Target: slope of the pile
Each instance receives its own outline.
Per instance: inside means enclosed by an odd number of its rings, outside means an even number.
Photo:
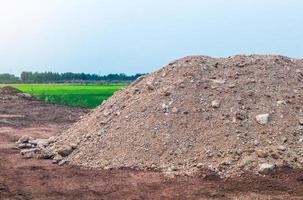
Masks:
[[[138,80],[127,88],[117,93],[104,104],[72,127],[58,136],[53,147],[58,150],[62,146],[71,145],[76,149],[64,159],[72,164],[92,168],[117,168],[126,167],[142,169],[157,169],[165,171],[174,171],[182,173],[191,173],[204,168],[222,172],[239,173],[245,171],[258,171],[261,166],[270,168],[286,165],[297,168],[302,168],[303,159],[303,123],[302,119],[303,91],[303,61],[279,56],[255,56],[238,56],[218,59],[199,56],[184,58],[171,63],[162,69]],[[255,117],[261,114],[269,114],[269,121],[265,124],[259,124]]]

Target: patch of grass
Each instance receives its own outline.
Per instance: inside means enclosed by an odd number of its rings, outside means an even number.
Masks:
[[[11,84],[10,86],[14,87],[22,91],[30,94],[38,98],[38,99],[53,103],[71,106],[90,108],[94,108],[101,104],[103,100],[107,99],[115,92],[127,86],[123,84],[105,85],[75,85],[53,84]],[[8,85],[0,85],[0,89],[2,87]]]

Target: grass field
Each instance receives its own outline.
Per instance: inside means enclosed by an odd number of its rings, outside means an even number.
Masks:
[[[53,103],[71,106],[83,107],[88,108],[94,108],[102,103],[102,101],[108,99],[114,92],[127,86],[123,84],[107,85],[67,85],[61,84],[63,85],[43,84],[9,84],[12,86],[22,91],[30,94],[38,98],[38,99]],[[6,85],[0,85],[0,88],[4,86]]]

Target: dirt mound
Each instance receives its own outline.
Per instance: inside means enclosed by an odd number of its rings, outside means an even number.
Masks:
[[[8,87],[1,88],[0,93],[0,127],[28,127],[44,125],[73,123],[79,120],[81,116],[86,114],[90,111],[86,109],[69,107],[46,103],[46,102],[38,100],[30,95],[12,87]]]
[[[55,154],[54,159],[59,161],[90,168],[120,168],[153,169],[171,173],[191,174],[200,172],[206,169],[224,175],[238,175],[246,171],[250,171],[265,174],[273,173],[278,167],[286,166],[294,168],[302,168],[303,160],[303,121],[302,117],[303,93],[303,61],[279,56],[239,56],[217,59],[203,56],[187,57],[171,63],[162,69],[145,77],[140,78],[127,88],[117,93],[104,104],[63,133],[54,138],[47,150]]]
[[[22,91],[10,86],[6,86],[0,89],[0,95],[16,95],[24,92],[22,92]]]

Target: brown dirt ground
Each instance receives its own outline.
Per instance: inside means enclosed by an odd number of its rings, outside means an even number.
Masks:
[[[26,113],[27,119],[25,124],[23,120],[15,120],[6,116],[6,121],[13,120],[13,123],[8,123],[0,126],[0,199],[70,199],[187,199],[303,199],[303,171],[293,171],[289,169],[284,169],[273,176],[262,177],[258,177],[248,174],[243,177],[234,178],[226,180],[221,180],[211,174],[205,177],[194,177],[196,178],[182,176],[173,178],[164,177],[161,173],[144,171],[136,171],[127,169],[111,170],[88,170],[77,167],[69,166],[61,166],[53,165],[49,160],[38,160],[34,159],[28,160],[20,158],[19,151],[15,146],[15,141],[23,135],[29,135],[36,138],[47,138],[60,132],[80,117],[79,115],[71,118],[59,120],[55,117],[47,123],[43,123],[37,116],[53,115],[55,106],[51,105],[53,109],[44,110],[48,105],[41,103],[25,101],[17,106],[15,101],[1,101],[0,106],[1,113],[9,113],[9,115],[18,115]],[[73,110],[68,108],[56,107],[61,109],[62,114],[69,115],[67,114]],[[35,109],[35,112],[30,112],[30,109]],[[88,112],[84,111],[81,114]]]

